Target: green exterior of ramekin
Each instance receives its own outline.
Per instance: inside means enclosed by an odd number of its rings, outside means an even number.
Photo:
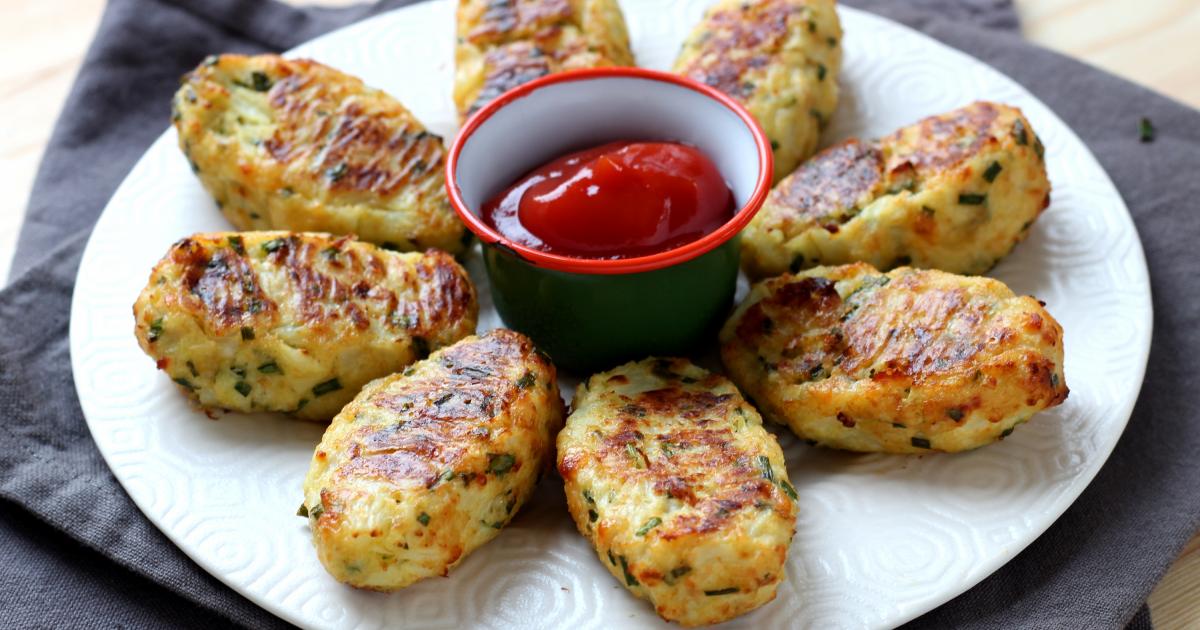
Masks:
[[[703,342],[711,340],[730,310],[736,286],[740,254],[740,234],[722,244],[688,261],[652,271],[626,274],[581,274],[543,268],[531,264],[506,247],[489,244],[483,245],[483,256],[496,309],[507,326],[529,336],[539,348],[548,353],[559,368],[581,376],[649,355],[683,355]]]

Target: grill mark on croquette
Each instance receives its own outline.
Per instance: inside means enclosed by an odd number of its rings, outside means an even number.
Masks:
[[[1000,110],[992,103],[980,101],[944,114],[929,117],[882,139],[880,143],[890,155],[886,165],[889,172],[897,172],[914,167],[919,176],[945,169],[958,164],[979,152],[986,143],[995,141],[991,132],[993,124],[1000,114]],[[907,137],[915,137],[918,141],[910,147],[903,146]]]
[[[416,269],[419,279],[420,292],[418,300],[418,310],[424,316],[416,323],[416,333],[423,335],[432,335],[439,327],[439,322],[454,321],[463,316],[473,301],[473,289],[466,277],[458,272],[459,267],[450,255],[439,250],[428,250],[422,262]],[[455,350],[446,356],[455,356],[464,352],[475,352],[474,348],[482,344],[472,344],[472,350]],[[469,361],[469,357],[463,357],[461,361]]]
[[[799,19],[807,9],[782,0],[765,2],[747,3],[738,8],[715,11],[705,19],[707,39],[703,43],[703,54],[697,55],[688,66],[678,69],[681,74],[705,83],[737,98],[747,98],[754,92],[754,86],[745,82],[744,72],[767,66],[788,35],[788,20]]]
[[[823,151],[804,164],[771,192],[769,204],[795,211],[795,215],[816,219],[838,214],[849,208],[863,205],[877,194],[883,178],[883,154],[877,145],[852,139]]]
[[[180,266],[183,286],[189,293],[197,297],[216,325],[218,333],[257,319],[261,321],[274,319],[278,307],[265,294],[249,261],[228,247],[214,246],[207,247],[191,238],[185,238],[172,247],[171,258],[174,263]]]
[[[520,393],[519,376],[510,375],[512,365],[536,365],[540,374],[550,369],[546,361],[534,352],[529,342],[508,331],[495,331],[473,343],[456,345],[444,350],[439,363],[373,396],[366,404],[396,420],[384,429],[370,424],[356,435],[349,461],[337,470],[338,477],[374,477],[392,481],[415,480],[429,488],[445,470],[467,472],[460,469],[473,441],[487,441],[489,435],[478,420],[489,419],[500,409],[508,409]],[[486,475],[471,476],[479,483],[486,483]],[[512,470],[519,470],[523,462],[516,460]]]
[[[268,95],[276,120],[276,132],[262,143],[268,154],[283,165],[305,162],[307,176],[330,191],[361,191],[389,197],[416,182],[426,173],[438,169],[443,158],[443,149],[440,137],[417,128],[416,122],[410,119],[397,126],[397,116],[387,113],[366,111],[353,95],[339,94],[319,80],[324,69],[307,60],[282,60],[263,70],[273,75],[287,74],[276,80]],[[294,74],[287,64],[295,64],[302,72]]]
[[[468,40],[474,43],[495,41],[521,34],[533,34],[573,20],[575,16],[570,3],[566,0],[488,0],[478,26],[467,35]]]
[[[488,69],[483,86],[476,99],[468,110],[468,114],[473,113],[489,102],[510,89],[551,73],[550,58],[542,52],[540,48],[529,42],[513,42],[488,51],[485,58]]]
[[[339,250],[333,255],[324,254],[331,249],[338,249],[336,245],[330,248],[320,247],[315,243],[293,236],[286,239],[283,245],[270,255],[270,260],[286,269],[295,289],[296,310],[302,322],[313,325],[336,318],[343,313],[357,329],[364,330],[369,326],[370,322],[363,309],[354,299],[353,285],[344,282],[335,276],[326,274],[317,268],[318,259],[323,258],[325,266],[332,267],[332,259],[344,258],[351,268],[367,275],[366,266],[361,263],[353,249]],[[379,278],[371,273],[367,279],[375,282]],[[381,288],[380,292],[392,293]]]

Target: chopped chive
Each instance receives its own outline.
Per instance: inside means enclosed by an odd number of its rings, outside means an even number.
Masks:
[[[1010,427],[1005,429],[1004,429],[1000,435],[1000,438],[1004,438],[1007,437],[1012,434],[1015,428],[1016,427]]]
[[[161,335],[163,331],[163,318],[161,316],[153,320],[149,328],[148,341],[153,342],[157,340]]]
[[[641,583],[632,574],[629,570],[626,557],[622,555],[618,557],[626,582],[627,586],[637,586]]]
[[[692,568],[689,566],[685,565],[683,566],[677,567],[670,572],[669,574],[672,578],[677,579],[691,572]]]
[[[598,519],[598,512],[594,509],[588,509],[589,522],[596,522]]]
[[[771,140],[770,145],[773,151],[775,151],[779,150],[780,146],[781,146],[779,142],[775,140]]]
[[[335,246],[330,246],[325,249],[321,252],[324,257],[331,260],[336,258],[339,253],[342,251]]]
[[[496,454],[488,453],[488,471],[497,475],[502,475],[508,472],[515,464],[515,457],[509,453]]]
[[[188,360],[186,364],[192,376],[198,376],[199,374],[197,370],[192,361]]]
[[[1012,132],[1017,144],[1023,146],[1028,144],[1028,134],[1025,126],[1023,120],[1017,119],[1013,126]]]
[[[962,193],[958,197],[958,203],[964,205],[981,205],[985,203],[988,196],[984,194]]]
[[[1156,130],[1151,121],[1147,117],[1142,117],[1140,120],[1139,127],[1140,141],[1144,143],[1152,142],[1156,136]]]
[[[181,386],[191,391],[195,391],[195,387],[186,379],[182,377],[176,377],[172,379],[172,380]]]
[[[646,463],[642,455],[632,443],[627,443],[625,446],[627,456],[633,460],[636,468],[641,469],[646,468]]]
[[[1050,372],[1050,380],[1052,388],[1057,388],[1059,384],[1060,380],[1058,374],[1055,372]]]
[[[921,210],[925,215],[930,217],[934,216],[936,212],[934,208],[926,205],[921,206]]]
[[[892,427],[902,429],[906,428],[906,425],[905,425],[901,423],[892,423]]]
[[[304,408],[309,402],[309,400],[305,398],[302,398],[298,403],[296,408],[296,412]]]
[[[918,448],[931,449],[931,445],[930,441],[926,438],[916,437],[912,437],[911,442],[912,446]]]
[[[255,340],[255,334],[253,328],[242,326],[241,329],[241,336],[243,340]]]
[[[242,236],[230,236],[226,239],[229,245],[238,255],[245,255],[244,242]]]
[[[532,371],[527,370],[523,376],[516,382],[516,386],[520,389],[527,389],[533,386],[536,382],[536,378]]]
[[[613,566],[616,566],[617,562],[617,561],[612,552],[611,549],[607,551],[607,555],[610,562]]]
[[[827,72],[827,68],[822,64],[817,64],[817,77],[819,81],[823,81],[825,79]]]
[[[251,386],[244,381],[237,381],[234,386],[235,390],[244,397],[248,396],[251,390]]]
[[[774,473],[768,457],[764,455],[758,455],[757,460],[758,464],[762,471],[762,477],[770,482],[774,483],[775,479]]]
[[[203,65],[211,67],[219,64],[220,57],[216,55],[209,55],[203,60]]]
[[[830,47],[834,47],[837,45],[837,41],[839,41],[834,37],[827,37],[826,41],[827,43]]]
[[[417,520],[421,525],[426,526],[430,523],[430,517],[426,512],[422,512],[417,516]]]
[[[273,253],[285,244],[285,239],[281,238],[276,238],[262,244],[262,248],[265,253]]]
[[[455,474],[453,470],[446,470],[438,476],[437,482],[446,482],[453,478]]]
[[[582,495],[586,503],[594,506],[595,504],[594,496],[592,494],[589,490],[583,490]]]
[[[326,176],[331,182],[335,182],[339,180],[347,174],[348,169],[347,165],[343,162],[331,168],[326,171]]]
[[[273,360],[262,364],[257,367],[257,369],[260,373],[269,374],[281,374],[282,372],[278,365]]]
[[[1041,140],[1036,138],[1035,137],[1034,148],[1035,152],[1039,159],[1043,159],[1044,161],[1045,148]]]
[[[307,518],[309,517],[309,512],[307,506],[303,504],[301,504],[296,512],[296,516]]]
[[[810,33],[815,33],[817,29],[817,26],[815,21],[810,18],[807,22],[808,29]]]
[[[266,74],[262,72],[254,71],[251,76],[253,89],[260,92],[264,92],[270,89],[272,83]]]
[[[962,409],[955,407],[956,408],[951,408],[946,411],[947,416],[953,420],[958,421],[962,419],[964,414]]]
[[[453,392],[447,393],[432,402],[434,406],[440,406],[449,401],[453,396]]]
[[[319,519],[323,512],[323,504],[317,504],[312,507],[308,509],[308,516],[314,519]]]
[[[992,183],[1003,169],[998,162],[993,161],[983,174],[983,177],[987,182]]]
[[[779,484],[780,487],[789,498],[794,501],[798,500],[798,495],[795,489],[789,482],[785,480],[781,480]]]
[[[648,532],[662,523],[662,519],[656,516],[649,519],[643,525],[636,533],[637,536],[645,536]]]
[[[336,376],[335,378],[322,382],[313,387],[312,390],[314,397],[319,397],[332,392],[337,391],[342,389],[342,385]]]
[[[704,594],[707,596],[718,596],[736,593],[740,590],[736,587],[729,587],[725,588],[716,590],[704,590]]]
[[[497,530],[502,529],[503,525],[501,521],[490,522],[481,519],[481,523],[492,528]]]

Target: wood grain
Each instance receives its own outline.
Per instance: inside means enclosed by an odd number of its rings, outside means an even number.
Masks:
[[[41,154],[100,17],[104,0],[0,0],[0,41],[4,41],[7,54],[0,61],[0,120],[5,120],[5,132],[0,137],[0,185],[9,192],[0,199],[0,281],[7,275],[23,212]],[[1200,3],[1195,0],[1139,0],[1135,8],[1130,0],[1015,0],[1026,36],[1038,44],[1070,54],[1193,106],[1200,106]],[[1200,629],[1200,535],[1191,541],[1149,599],[1155,627],[1160,630]],[[350,4],[353,0],[311,0],[295,4]]]

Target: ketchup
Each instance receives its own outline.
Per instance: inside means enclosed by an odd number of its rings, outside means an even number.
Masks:
[[[701,238],[728,221],[734,214],[734,197],[713,162],[695,147],[675,142],[615,142],[562,156],[528,173],[483,205],[482,219],[508,239],[535,249],[575,257],[612,259],[642,256],[665,251]]]

